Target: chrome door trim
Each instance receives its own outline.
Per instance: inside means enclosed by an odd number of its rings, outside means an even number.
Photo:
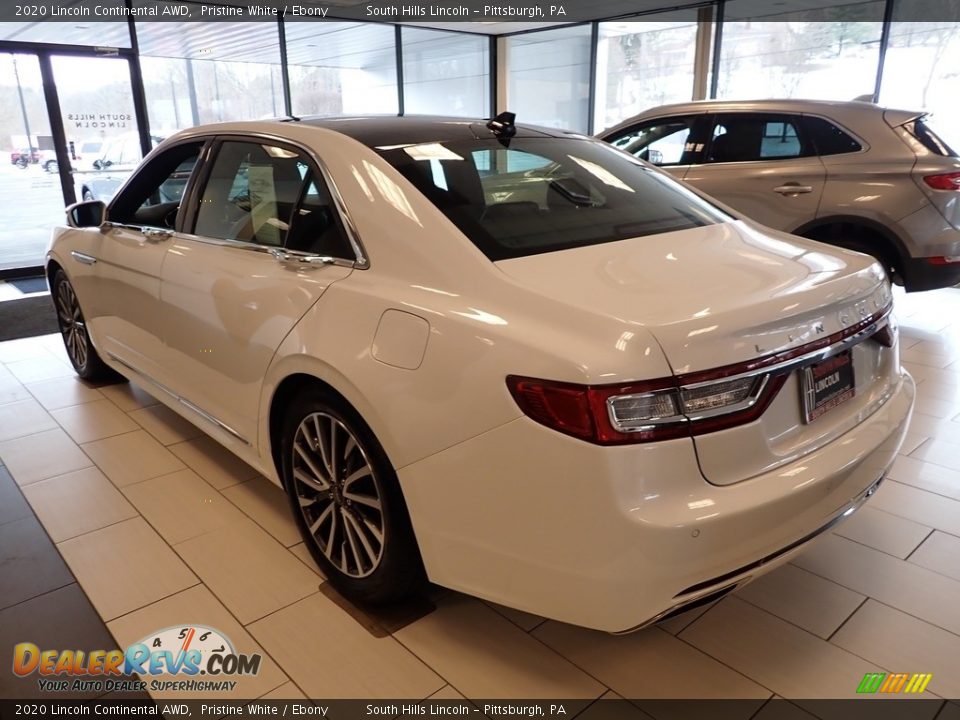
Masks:
[[[97,262],[97,258],[82,252],[74,250],[70,252],[71,256],[79,262],[86,265],[92,265]]]
[[[295,264],[297,268],[321,267],[325,265],[333,265],[352,268],[359,268],[357,261],[338,258],[330,258],[330,262],[326,262],[326,256],[317,256],[316,254],[299,251],[286,250],[277,246],[270,246],[236,240],[215,238],[182,232],[176,234],[175,240],[186,240],[211,245],[226,247],[262,254],[274,260],[278,259],[275,254],[278,251],[284,252],[285,260]],[[324,262],[318,263],[311,258],[324,257]]]
[[[182,397],[166,386],[124,360],[109,352],[108,356],[114,361],[128,369],[147,381],[160,390],[204,419],[220,428],[246,445],[252,448],[252,443],[232,428],[190,401]]]

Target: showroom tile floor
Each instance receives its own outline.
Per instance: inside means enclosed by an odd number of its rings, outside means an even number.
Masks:
[[[266,663],[258,676],[241,680],[236,696],[426,698],[430,696],[628,698],[721,697],[766,698],[850,697],[867,671],[933,672],[930,696],[960,697],[960,358],[960,289],[897,297],[903,360],[919,384],[912,430],[888,480],[868,506],[798,559],[706,610],[696,610],[639,633],[620,638],[563,625],[450,592],[437,592],[433,611],[391,632],[342,608],[324,585],[293,525],[282,492],[132,384],[92,387],[76,379],[56,335],[0,343],[0,464],[0,551],[22,558],[15,573],[0,556],[0,668],[14,617],[18,630],[60,608],[75,605],[88,615],[90,630],[47,629],[51,646],[98,647],[106,643],[97,615],[122,647],[157,629],[192,621],[222,629],[242,651],[263,652]]]

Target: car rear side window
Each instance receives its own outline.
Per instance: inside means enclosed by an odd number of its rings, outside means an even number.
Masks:
[[[718,115],[705,161],[713,163],[788,159],[812,155],[812,149],[805,143],[799,129],[799,117],[790,115],[756,114]]]
[[[206,182],[197,214],[195,233],[201,236],[245,242],[352,260],[354,255],[325,182],[306,157],[296,150],[270,144],[227,140],[221,145]]]
[[[861,144],[844,131],[828,120],[814,116],[804,116],[803,121],[804,127],[816,149],[818,155],[823,156],[857,152],[863,149]]]
[[[494,261],[704,226],[730,219],[725,214],[659,172],[601,142],[583,139],[516,137],[504,143],[491,139],[382,148],[380,153],[442,211],[487,257]]]

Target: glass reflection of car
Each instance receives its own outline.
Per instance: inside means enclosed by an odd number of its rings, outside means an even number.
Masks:
[[[425,579],[529,612],[608,631],[625,631],[716,599],[791,558],[858,508],[882,481],[902,442],[912,407],[915,383],[901,368],[890,285],[881,267],[868,256],[773,231],[720,209],[646,163],[591,138],[514,124],[504,115],[495,122],[422,118],[367,118],[234,123],[184,130],[157,148],[109,203],[83,202],[69,211],[70,227],[56,229],[46,265],[68,354],[82,378],[129,377],[286,490],[295,521],[317,563],[338,591],[358,602],[386,602],[414,591]],[[182,198],[168,202],[160,188],[190,167]]]
[[[90,160],[89,156],[75,164],[74,181],[77,199],[85,200],[100,200],[108,202],[141,161],[143,156],[141,149],[139,134],[134,133],[126,133],[106,140],[103,144],[99,155]],[[161,137],[151,136],[151,144],[154,148],[162,141]]]
[[[930,117],[922,112],[885,108],[865,101],[832,102],[791,99],[746,101],[699,101],[652,108],[598,135],[601,139],[665,169],[670,174],[770,227],[872,255],[884,265],[892,279],[909,291],[954,286],[960,279],[960,155],[934,132]]]

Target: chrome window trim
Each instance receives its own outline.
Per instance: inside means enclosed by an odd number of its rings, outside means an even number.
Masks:
[[[337,265],[345,264],[356,269],[369,269],[370,263],[358,231],[339,189],[331,174],[327,165],[312,149],[305,147],[302,143],[292,139],[258,131],[224,130],[211,135],[208,131],[194,136],[186,136],[192,138],[205,137],[213,140],[229,138],[233,140],[240,139],[248,139],[256,141],[264,141],[294,147],[314,162],[329,190],[335,207],[355,255],[353,259],[337,258]],[[222,239],[183,233],[179,233],[185,237],[201,241]],[[204,163],[209,163],[211,158],[207,157]],[[243,245],[251,245],[251,243],[239,243]],[[302,255],[315,255],[307,252]],[[289,251],[292,255],[298,251]],[[262,246],[266,248],[275,246]]]
[[[318,258],[317,254],[298,251],[286,250],[281,246],[265,245],[237,240],[216,238],[181,232],[173,234],[173,240],[183,240],[211,245],[233,248],[261,254],[273,260],[279,261],[274,252],[280,250],[287,254],[292,261],[303,260],[302,264],[294,261],[293,266],[306,268],[323,266],[309,262],[309,258]],[[330,262],[323,264],[360,269],[357,261],[332,257]]]

